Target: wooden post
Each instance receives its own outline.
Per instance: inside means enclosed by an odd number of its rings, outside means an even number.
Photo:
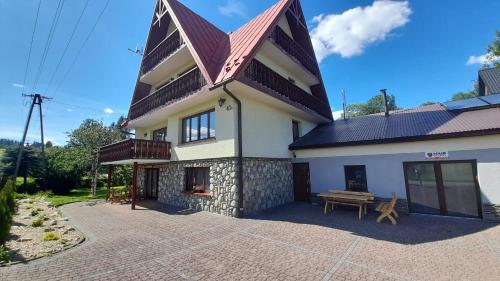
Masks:
[[[138,167],[138,163],[136,162],[134,162],[133,167],[132,192],[131,197],[132,195],[132,199],[131,206],[132,210],[135,210],[136,201],[137,187],[137,179]]]
[[[108,173],[107,190],[107,194],[106,201],[108,201],[110,197],[110,192],[112,183],[112,179],[113,167],[114,166],[110,165],[108,167]]]

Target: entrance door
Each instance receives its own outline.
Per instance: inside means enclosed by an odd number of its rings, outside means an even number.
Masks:
[[[158,189],[159,173],[159,169],[146,169],[145,182],[145,195],[146,199],[157,199],[158,197]]]
[[[309,169],[309,163],[293,163],[293,170],[294,192],[294,200],[297,202],[310,202],[311,198],[310,176]]]
[[[476,180],[476,165],[475,161],[454,161],[446,162],[417,162],[404,164],[408,201],[411,212],[464,217],[481,217],[481,210],[479,186]]]

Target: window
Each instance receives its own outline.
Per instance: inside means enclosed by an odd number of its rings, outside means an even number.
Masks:
[[[182,121],[183,132],[182,133],[182,142],[185,143],[208,139],[215,138],[215,109],[209,111],[194,115],[190,117],[184,118]]]
[[[200,168],[185,168],[186,182],[186,191],[196,193],[206,193],[210,192],[210,178],[209,174],[210,168],[206,167]]]
[[[295,141],[299,138],[300,138],[299,126],[300,126],[299,122],[297,121],[292,121],[292,129],[293,137],[293,141]]]
[[[166,141],[167,133],[167,128],[165,127],[154,131],[153,132],[153,140],[158,141]]]
[[[346,190],[349,191],[367,192],[368,190],[367,185],[366,168],[363,164],[358,166],[346,166],[344,167],[345,171],[346,185]]]

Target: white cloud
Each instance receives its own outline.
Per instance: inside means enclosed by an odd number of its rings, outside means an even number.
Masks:
[[[227,0],[226,4],[223,5],[218,7],[219,12],[223,15],[226,16],[236,16],[240,17],[245,18],[247,17],[246,12],[246,6],[241,1],[237,0]]]
[[[114,114],[115,112],[113,109],[109,108],[105,108],[104,111],[105,114],[110,115]]]
[[[500,57],[496,57],[492,55],[486,54],[485,54],[478,56],[473,56],[475,55],[470,56],[466,63],[466,65],[485,64],[490,62],[499,61],[500,59]]]
[[[408,1],[379,0],[381,1],[375,1],[372,5],[364,7],[356,7],[339,14],[319,15],[313,18],[313,22],[316,26],[311,30],[311,38],[317,57],[320,62],[331,54],[340,54],[343,58],[347,58],[362,54],[368,45],[385,40],[391,33],[396,28],[403,26],[409,22],[409,17],[412,12]]]
[[[341,110],[339,111],[333,111],[332,113],[334,120],[337,120],[341,118],[343,113],[343,111]]]
[[[12,86],[18,88],[25,88],[25,85],[16,83],[13,83]]]
[[[67,108],[66,111],[68,112],[72,112],[75,111],[71,108]]]

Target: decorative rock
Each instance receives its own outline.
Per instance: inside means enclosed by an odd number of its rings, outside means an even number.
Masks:
[[[62,217],[64,218],[59,219],[59,221],[68,221],[68,218],[66,217]]]
[[[51,220],[49,224],[49,225],[53,225],[51,226],[56,225],[57,225],[57,221],[55,220]]]
[[[32,238],[24,237],[17,239],[17,242],[25,242],[32,241]]]
[[[26,220],[27,219],[31,219],[31,216],[24,216],[21,218]]]

